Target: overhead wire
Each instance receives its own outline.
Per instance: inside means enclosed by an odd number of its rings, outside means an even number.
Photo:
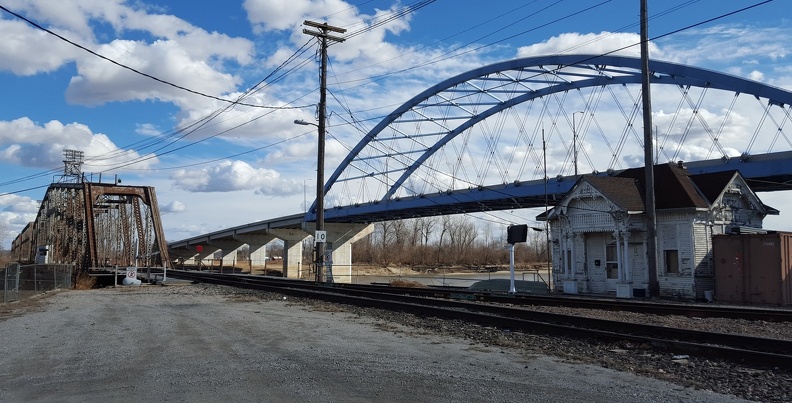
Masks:
[[[768,0],[756,4],[752,6],[749,6],[739,10],[729,13],[695,24],[661,35],[652,38],[651,40],[655,40],[681,31],[687,29],[707,23],[723,17],[737,13],[772,1],[773,0]],[[240,103],[227,100],[222,100],[224,101],[241,105],[246,106],[255,106],[253,105],[247,105]],[[1,6],[0,7],[8,12],[9,11]],[[607,54],[614,52],[604,53]],[[372,120],[370,119],[363,119],[366,120]]]
[[[146,144],[142,149],[152,147],[162,142],[170,140],[167,144],[151,152],[155,153],[182,139],[199,129],[215,118],[221,113],[236,105],[272,109],[293,109],[304,108],[308,106],[292,107],[270,107],[241,102],[247,95],[260,91],[257,87],[264,82],[266,78],[258,83],[234,101],[202,93],[167,81],[125,65],[89,49],[82,45],[68,39],[1,5],[0,9],[55,37],[104,60],[143,76],[173,87],[198,95],[228,103],[227,107],[220,112],[216,111],[183,128],[176,129],[166,136],[160,136],[153,140],[146,139],[132,144]],[[377,22],[350,34],[349,37],[354,37],[407,15],[434,2],[436,0],[423,0],[401,9],[384,18],[378,19]],[[88,161],[100,161],[118,157],[134,151],[123,147],[105,155],[90,157]],[[122,168],[157,157],[153,155],[139,157],[131,161],[115,165],[101,172]],[[276,72],[306,46],[309,41],[268,76],[270,76]],[[198,142],[194,142],[158,155],[162,155],[184,149]],[[276,81],[295,69],[304,66],[306,61],[297,66],[278,77]],[[28,177],[40,177],[44,174],[58,172],[53,169],[44,173],[36,174]],[[263,117],[263,115],[252,120],[234,127],[234,129]],[[26,179],[21,178],[8,183],[17,183]],[[208,137],[214,137],[233,129],[233,128]],[[186,130],[197,124],[199,126],[191,130]],[[28,191],[32,189],[21,190],[16,192]],[[244,152],[237,155],[242,155],[249,152]],[[172,137],[176,137],[175,141]]]
[[[354,31],[343,36],[345,40],[353,38],[367,32],[374,30],[374,29],[404,17],[407,15],[412,13],[435,2],[437,0],[421,0],[402,8],[398,9],[397,11],[377,20],[371,24],[361,29]]]
[[[774,0],[765,0],[751,5],[698,22],[663,34],[652,37],[650,40],[655,40],[677,33],[721,19],[773,1]],[[598,55],[586,58],[570,65],[582,63],[596,57],[602,56],[614,53],[639,44],[641,42],[629,45]],[[695,2],[696,1],[689,1],[684,4],[672,8],[663,13],[663,15],[680,9]],[[558,66],[552,71],[557,71],[568,66]],[[346,122],[357,129],[361,130],[357,124]],[[351,148],[339,141],[344,147],[351,151]],[[346,110],[350,116],[354,116],[352,111]],[[367,161],[366,164],[375,169],[377,169],[369,163]],[[344,104],[339,102],[342,108],[346,108]],[[460,181],[465,182],[462,178],[455,178]],[[410,156],[402,156],[409,160]],[[427,169],[434,169],[432,166]],[[448,172],[443,174],[451,175]],[[502,192],[504,195],[508,195]]]
[[[164,136],[158,136],[153,140],[147,138],[102,155],[87,158],[84,160],[94,166],[104,166],[96,162],[122,157],[131,152],[141,152],[146,149],[167,141],[168,143],[148,153],[156,153],[181,140],[205,126],[222,113],[231,109],[236,105],[246,106],[240,102],[233,102],[185,126],[173,130]],[[291,72],[305,65],[308,59],[288,70],[272,80],[267,81],[273,76],[298,57],[305,53],[312,40],[308,40],[298,49],[275,69],[265,77],[238,97],[236,101],[241,101],[284,77]],[[158,156],[144,155],[133,160],[115,164],[103,165],[107,167],[102,173],[125,167],[152,159]],[[44,175],[49,175],[58,170],[52,169],[42,174],[36,174],[0,185],[1,186],[38,178]],[[193,142],[186,146],[175,149],[166,153],[161,153],[158,155],[164,155],[199,143]],[[245,123],[234,127],[237,128],[269,114],[268,113]],[[230,130],[226,130],[203,139],[216,137]],[[129,149],[134,146],[141,146],[134,149]]]
[[[310,40],[305,43],[296,51],[263,79],[240,95],[236,100],[241,100],[247,98],[271,84],[267,80],[278,72],[295,59],[301,55],[306,51],[307,45],[311,42]],[[231,109],[236,105],[244,105],[240,103],[236,102],[216,110],[197,122],[198,126],[164,146],[152,151],[155,152],[159,151],[194,132],[202,128],[221,114]],[[295,69],[304,66],[305,61],[296,67],[291,69],[277,77],[271,81],[276,81]],[[211,138],[215,137],[219,134],[206,137]],[[229,131],[223,131],[220,134],[223,134]],[[252,119],[257,120],[261,117]],[[262,117],[270,113],[266,113]]]
[[[26,22],[32,26],[84,51],[129,71],[158,82],[187,92],[207,98],[227,103],[257,108],[270,109],[304,109],[313,105],[291,106],[275,106],[259,105],[240,102],[204,93],[170,82],[121,63],[103,55],[52,31],[25,17],[1,5],[0,9]]]

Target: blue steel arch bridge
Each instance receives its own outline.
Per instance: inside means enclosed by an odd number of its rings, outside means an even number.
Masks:
[[[404,218],[542,207],[560,200],[582,173],[604,175],[644,165],[640,58],[580,54],[531,57],[500,62],[465,72],[426,89],[391,112],[373,128],[357,127],[363,135],[325,182],[325,223],[341,227],[328,241],[334,244],[333,261],[350,263],[349,248],[346,257],[337,256],[369,223]],[[792,140],[785,130],[791,119],[792,91],[724,73],[672,62],[650,60],[655,163],[684,161],[691,174],[739,170],[756,192],[792,189]],[[284,276],[300,277],[301,240],[311,234],[317,208],[315,201],[307,213],[256,222],[169,243],[170,256],[201,258],[222,249],[223,257],[244,243],[251,247],[251,257],[276,237],[285,243]]]
[[[559,55],[524,58],[500,62],[463,73],[432,86],[398,107],[364,135],[325,183],[326,222],[368,222],[422,216],[539,207],[545,205],[545,194],[549,195],[551,204],[569,190],[578,174],[606,174],[643,164],[643,142],[640,59],[636,57],[584,55]],[[650,60],[656,163],[684,161],[693,174],[739,169],[756,191],[792,190],[792,141],[784,129],[789,122],[792,92],[766,84],[715,71],[669,62]],[[305,216],[305,221],[315,221],[315,202]]]

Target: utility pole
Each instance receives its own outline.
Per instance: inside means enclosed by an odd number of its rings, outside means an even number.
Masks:
[[[542,142],[543,152],[544,174],[544,193],[545,215],[544,229],[546,236],[546,259],[548,275],[548,290],[552,293],[554,286],[554,279],[552,278],[551,265],[551,257],[550,252],[551,246],[551,242],[549,230],[548,205],[548,185],[546,147],[546,142],[544,129],[542,126]]]
[[[578,174],[578,155],[577,136],[575,116],[579,113],[584,116],[584,111],[577,111],[572,113],[573,131],[573,154],[574,174],[576,178]]]
[[[659,293],[659,285],[657,273],[657,240],[654,171],[653,142],[652,125],[648,46],[648,0],[640,0],[640,29],[641,43],[640,47],[641,59],[643,123],[644,135],[645,181],[647,224],[647,259],[649,297],[657,297]]]
[[[303,24],[317,29],[318,31],[303,29],[303,33],[319,38],[321,55],[320,78],[320,100],[318,110],[318,128],[316,196],[315,206],[316,210],[316,229],[315,233],[316,251],[315,261],[316,265],[316,282],[321,282],[325,264],[325,249],[326,233],[324,229],[324,162],[326,119],[326,89],[327,55],[328,40],[338,42],[344,42],[344,38],[330,35],[328,32],[345,33],[346,29],[330,26],[326,23],[321,23],[305,20]],[[332,274],[325,280],[332,283]]]

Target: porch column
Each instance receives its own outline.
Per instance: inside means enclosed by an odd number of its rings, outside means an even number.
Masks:
[[[630,283],[632,282],[632,275],[630,266],[629,245],[629,237],[630,235],[628,231],[624,231],[623,234],[624,252],[624,256],[625,276],[624,281]]]
[[[575,256],[576,250],[575,246],[576,242],[576,233],[572,232],[570,238],[571,238],[570,251],[570,260],[569,264],[570,268],[569,278],[575,279],[576,275],[575,270],[576,254]]]
[[[564,272],[564,278],[568,279],[570,278],[569,271],[569,264],[566,251],[567,251],[568,233],[565,233],[561,238],[560,247],[561,245],[561,259],[563,264]]]
[[[618,282],[623,282],[624,276],[624,256],[622,247],[622,243],[620,231],[616,230],[613,234],[616,242],[617,251],[616,256],[617,254],[617,276]]]

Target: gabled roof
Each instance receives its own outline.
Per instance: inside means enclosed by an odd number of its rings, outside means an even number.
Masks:
[[[712,203],[722,194],[724,190],[734,179],[738,172],[737,170],[732,170],[728,171],[703,174],[699,174],[691,176],[696,185],[708,200]],[[766,214],[771,215],[779,215],[779,210],[765,204],[759,200]]]
[[[740,172],[736,170],[714,173],[690,175],[684,167],[679,164],[668,163],[654,166],[655,192],[655,206],[656,210],[671,209],[710,208]],[[582,182],[586,182],[596,189],[605,197],[625,212],[645,212],[645,172],[644,167],[625,170],[614,176],[584,175],[573,187],[573,192]],[[766,214],[778,214],[778,210],[763,204]],[[537,220],[547,220],[544,213],[537,216]]]
[[[580,179],[587,182],[620,208],[622,211],[644,212],[645,208],[643,193],[639,188],[639,184],[637,180],[631,178],[611,177],[588,175]]]
[[[709,200],[700,192],[686,169],[675,164],[654,165],[655,197],[655,209],[701,208],[708,208],[717,197]],[[619,173],[616,177],[627,178],[632,178],[637,181],[643,200],[645,200],[645,169],[641,167],[626,170]],[[728,182],[724,182],[717,193],[721,193]]]
[[[720,196],[726,187],[734,178],[737,173],[736,169],[729,171],[701,174],[691,176],[691,178],[707,200],[712,203]]]

